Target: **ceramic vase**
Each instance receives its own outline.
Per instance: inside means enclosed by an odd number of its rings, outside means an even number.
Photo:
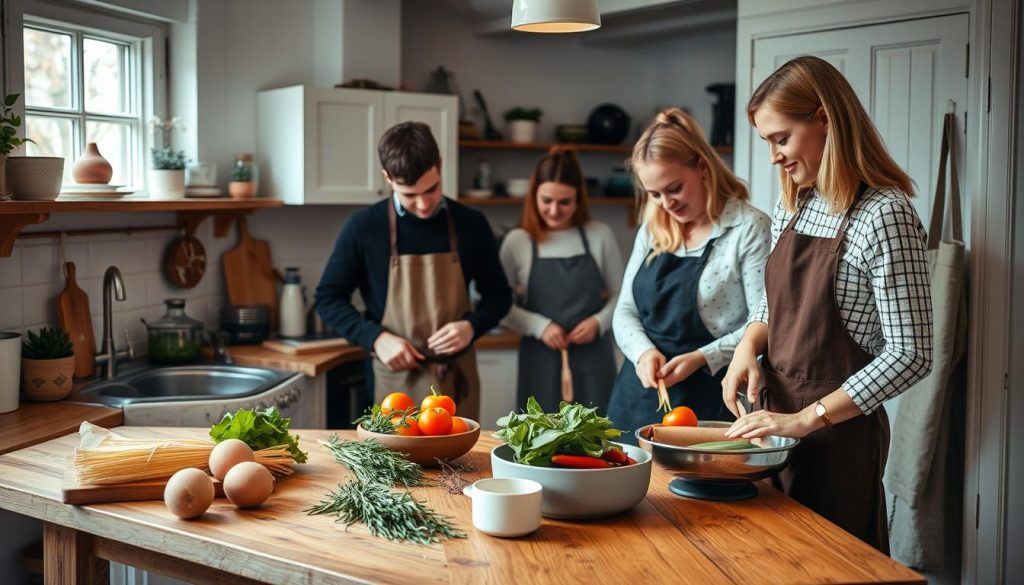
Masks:
[[[513,120],[508,123],[509,127],[510,140],[514,143],[532,143],[534,139],[537,122],[530,120]]]
[[[96,143],[92,142],[87,144],[86,149],[72,168],[72,176],[75,182],[82,184],[105,184],[109,183],[113,173],[111,165],[100,153]]]
[[[228,190],[231,197],[237,199],[248,199],[255,196],[256,186],[256,181],[231,181],[228,185]]]
[[[55,359],[22,359],[21,375],[22,387],[29,399],[37,401],[54,401],[63,399],[71,392],[73,385],[74,355],[63,358]]]

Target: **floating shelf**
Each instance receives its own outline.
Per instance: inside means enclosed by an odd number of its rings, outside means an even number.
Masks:
[[[471,197],[462,195],[458,199],[459,202],[469,206],[521,206],[523,202],[524,198],[518,197],[501,197],[497,196],[489,197]],[[636,202],[634,198],[622,198],[590,197],[587,202],[591,206],[621,206],[631,208],[635,206]]]
[[[468,140],[459,140],[459,149],[523,150],[530,151],[546,151],[556,145],[571,147],[582,153],[586,152],[630,155],[632,152],[633,145],[611,145],[582,143],[578,144],[564,143],[516,143],[505,141]],[[733,151],[733,146],[719,146],[714,149],[721,155],[731,155]]]
[[[145,198],[126,197],[121,199],[109,200],[0,201],[0,257],[10,257],[16,239],[24,227],[45,222],[51,213],[116,212],[148,212],[177,211],[177,223],[192,234],[205,217],[213,216],[215,220],[215,236],[224,237],[236,219],[257,209],[280,207],[284,204],[279,199],[259,198],[246,200],[218,199],[153,200]]]

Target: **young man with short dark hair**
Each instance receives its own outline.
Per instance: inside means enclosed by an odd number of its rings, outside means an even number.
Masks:
[[[347,339],[373,352],[374,402],[378,402],[387,394],[398,391],[409,393],[418,404],[433,384],[457,400],[459,414],[475,420],[479,417],[479,385],[473,341],[497,325],[511,307],[511,293],[499,261],[495,237],[484,215],[442,195],[440,151],[427,125],[416,122],[405,122],[392,127],[382,136],[378,148],[383,175],[393,191],[392,197],[354,213],[343,227],[316,291],[317,310],[325,323]],[[474,311],[468,302],[468,286],[472,280],[481,297]],[[361,314],[351,303],[351,294],[358,289],[367,309]]]

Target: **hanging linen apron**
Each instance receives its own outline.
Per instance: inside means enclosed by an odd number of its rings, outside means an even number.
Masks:
[[[406,392],[418,404],[430,391],[430,385],[436,385],[439,392],[453,397],[457,404],[457,414],[475,420],[479,418],[480,395],[475,351],[472,344],[456,355],[437,355],[427,347],[427,340],[439,328],[448,323],[464,319],[471,309],[458,253],[458,242],[450,210],[445,207],[450,247],[450,252],[418,255],[411,254],[399,255],[397,245],[397,216],[393,205],[387,205],[391,248],[387,297],[382,322],[383,327],[389,332],[407,339],[427,359],[420,363],[421,369],[392,372],[377,356],[373,358],[374,397],[377,404],[390,392]]]
[[[701,257],[680,257],[664,252],[640,267],[633,281],[634,299],[646,334],[667,360],[703,347],[716,339],[703,323],[698,310],[698,288],[700,276],[715,243],[715,239],[708,239]],[[635,444],[634,429],[660,422],[664,414],[658,410],[657,390],[642,386],[632,362],[626,359],[616,380],[607,414],[617,428],[627,432],[619,440]],[[687,406],[693,409],[699,420],[731,421],[736,419],[725,406],[721,397],[721,382],[726,369],[713,376],[703,366],[685,380],[668,388],[671,407]]]
[[[781,234],[766,263],[765,276],[769,312],[767,353],[762,363],[766,387],[761,396],[761,408],[778,413],[795,413],[841,387],[848,377],[866,366],[874,357],[855,342],[849,334],[836,305],[835,282],[845,233],[855,202],[846,213],[834,238],[820,238],[797,233],[793,227],[803,208],[803,203]],[[776,487],[852,534],[888,555],[888,543],[882,475],[888,451],[889,427],[885,409],[879,408],[874,412],[820,429],[804,438],[791,454],[788,466],[772,481]]]
[[[532,248],[531,268],[527,283],[527,294],[520,304],[526,310],[541,314],[551,319],[568,333],[581,322],[599,312],[607,301],[608,296],[600,269],[593,257],[583,227],[577,227],[584,247],[584,254],[566,258],[539,258],[537,242],[531,240]],[[525,409],[527,398],[534,395],[545,412],[557,412],[562,396],[560,383],[562,370],[561,354],[545,345],[540,339],[524,336],[520,340],[516,405],[517,409]],[[601,414],[605,412],[615,376],[615,360],[611,337],[608,333],[597,336],[591,343],[584,345],[570,344],[568,352],[574,392],[572,400],[588,406],[598,406]]]

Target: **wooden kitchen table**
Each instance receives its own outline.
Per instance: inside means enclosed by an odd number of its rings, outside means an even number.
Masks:
[[[333,431],[296,431],[310,461],[279,482],[275,492],[262,508],[241,511],[221,498],[198,520],[175,519],[160,501],[78,506],[61,504],[60,490],[65,461],[78,442],[75,434],[0,456],[0,508],[43,519],[46,577],[48,583],[88,582],[103,571],[100,557],[194,582],[225,583],[271,582],[276,583],[574,583],[612,582],[655,583],[925,583],[922,577],[873,549],[763,483],[758,497],[740,502],[710,502],[681,498],[668,492],[669,474],[655,466],[647,499],[630,512],[602,520],[579,522],[545,520],[537,533],[516,540],[490,537],[472,529],[470,499],[435,487],[414,489],[415,495],[454,520],[469,536],[430,546],[392,542],[371,536],[361,524],[346,529],[329,515],[309,516],[302,510],[317,503],[349,475],[315,440],[328,438]],[[470,479],[490,476],[489,450],[499,443],[484,433],[473,451],[461,459],[480,470],[466,476]],[[132,437],[205,437],[206,429],[120,427],[117,432]],[[339,436],[354,437],[353,431],[338,431]]]

